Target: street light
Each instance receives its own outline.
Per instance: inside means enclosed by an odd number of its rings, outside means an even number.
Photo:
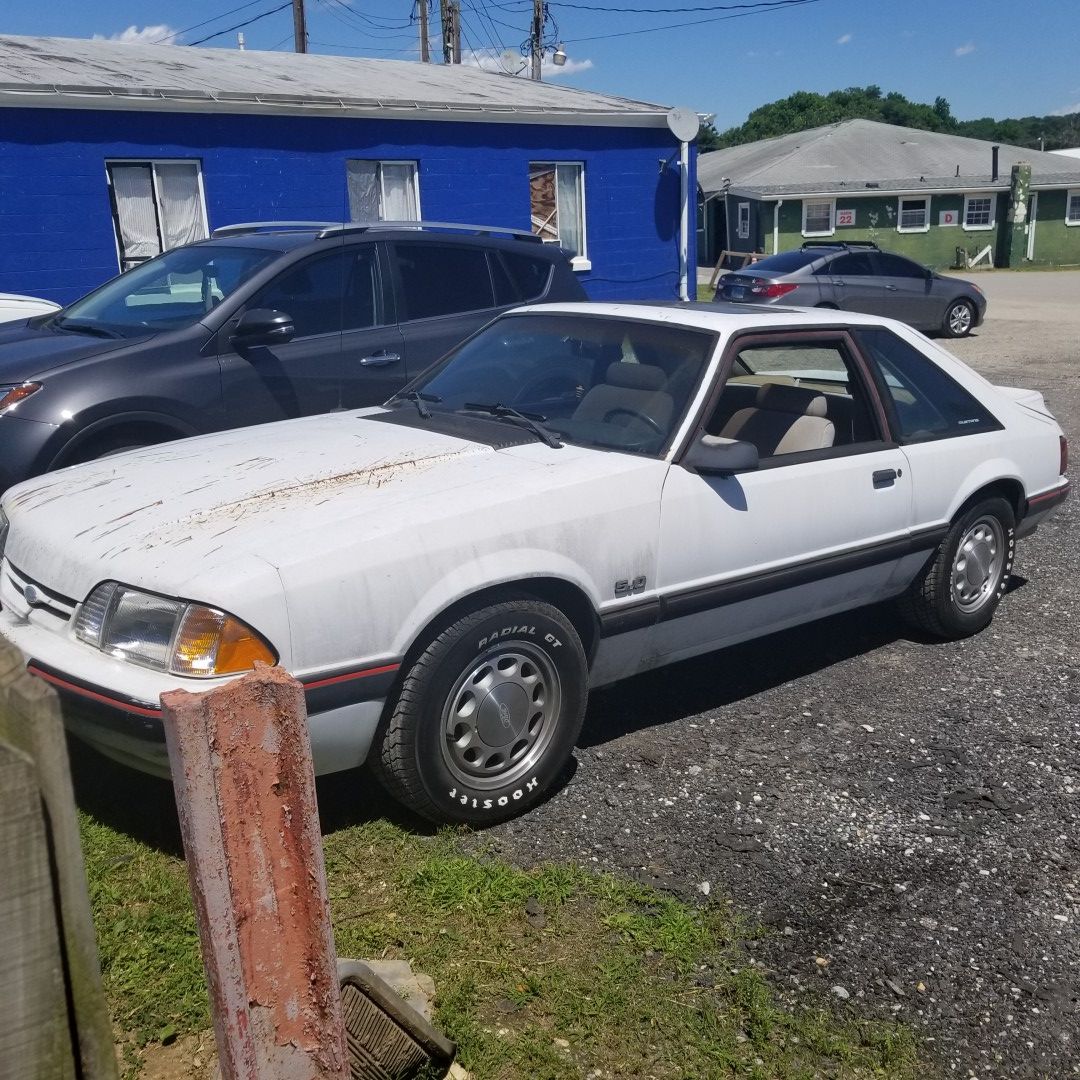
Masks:
[[[561,67],[565,65],[567,61],[567,55],[563,43],[558,43],[552,56],[552,61],[555,66]]]

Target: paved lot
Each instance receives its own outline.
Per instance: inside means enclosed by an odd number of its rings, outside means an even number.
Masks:
[[[818,995],[904,1019],[919,1028],[944,1075],[1004,1080],[1080,1076],[1080,607],[1079,500],[1074,499],[1019,549],[1013,586],[990,629],[976,638],[944,646],[915,639],[883,608],[838,618],[647,675],[593,697],[572,783],[544,807],[481,838],[522,864],[563,858],[637,874],[689,897],[725,897],[775,931],[749,949],[792,1000]],[[955,352],[995,382],[1041,388],[1080,455],[1080,273],[985,274],[978,278],[990,297],[990,319],[972,338],[954,343]]]

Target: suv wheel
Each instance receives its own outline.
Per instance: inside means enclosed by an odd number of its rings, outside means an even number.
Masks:
[[[523,598],[486,606],[458,618],[426,643],[406,674],[393,709],[380,732],[371,758],[376,774],[389,793],[416,812],[434,821],[487,825],[514,817],[540,800],[558,779],[580,732],[587,696],[588,666],[578,634],[560,610],[537,600]]]
[[[966,336],[970,333],[974,326],[975,316],[974,308],[969,301],[961,299],[952,302],[946,310],[943,323],[944,331],[948,337],[955,338]]]

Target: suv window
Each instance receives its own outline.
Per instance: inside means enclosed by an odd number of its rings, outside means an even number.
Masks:
[[[819,275],[832,276],[872,276],[876,273],[869,252],[858,252],[841,255],[815,272]]]
[[[870,363],[887,403],[891,402],[898,434],[903,442],[912,442],[977,433],[1000,428],[1000,424],[976,399],[915,348],[886,328],[858,328],[853,333]]]
[[[344,331],[374,327],[378,321],[378,294],[379,282],[376,259],[376,249],[374,245],[368,245],[348,251],[345,275],[342,320]]]
[[[397,260],[403,294],[404,318],[417,319],[478,310],[495,306],[494,295],[485,251],[480,248],[401,242],[396,245]]]
[[[552,263],[547,260],[512,252],[500,252],[502,260],[517,292],[516,300],[522,302],[532,301],[542,296],[547,290],[552,272]]]
[[[905,258],[895,255],[880,252],[875,255],[878,265],[878,272],[881,276],[923,279],[926,277],[926,272],[921,266]]]
[[[280,310],[290,315],[295,325],[297,338],[341,332],[342,321],[343,284],[348,262],[353,257],[340,251],[330,255],[318,256],[291,267],[276,278],[247,303],[247,309],[264,308]]]

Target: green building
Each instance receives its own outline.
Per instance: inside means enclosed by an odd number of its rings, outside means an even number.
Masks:
[[[772,253],[799,247],[806,240],[869,241],[937,268],[961,266],[981,256],[983,266],[1080,265],[1080,161],[1067,156],[858,119],[702,154],[698,160],[700,262],[714,266],[723,251]]]

